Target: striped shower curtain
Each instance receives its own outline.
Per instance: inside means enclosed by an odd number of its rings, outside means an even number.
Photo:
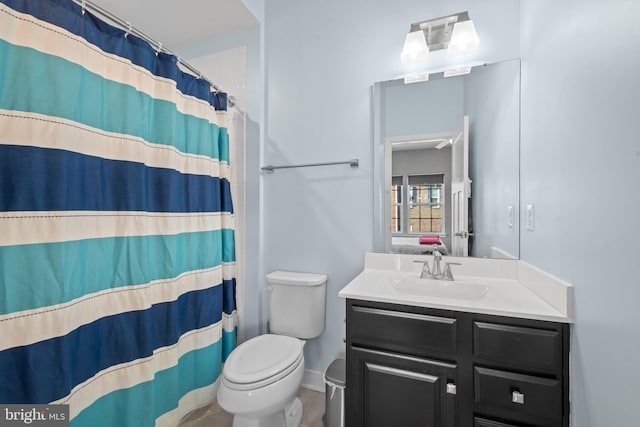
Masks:
[[[225,94],[212,92],[209,84],[179,70],[174,56],[157,52],[145,42],[103,22],[70,0],[0,0],[0,404],[68,404],[72,427],[175,426],[184,414],[214,398],[222,361],[235,345],[235,252]]]

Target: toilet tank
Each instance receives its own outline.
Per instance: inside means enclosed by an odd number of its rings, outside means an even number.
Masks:
[[[324,331],[325,323],[326,289],[327,275],[321,274],[281,271],[275,271],[266,275],[269,298],[270,324],[270,333],[290,336],[302,339],[310,339],[318,337]]]

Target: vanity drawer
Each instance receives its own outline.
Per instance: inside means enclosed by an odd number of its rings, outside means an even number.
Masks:
[[[476,404],[505,410],[550,419],[562,419],[562,383],[557,380],[490,369],[475,366],[474,371],[474,391]]]
[[[352,344],[366,345],[388,350],[405,352],[409,354],[424,355],[434,351],[452,354],[456,354],[457,330],[457,322],[455,318],[443,317],[409,312],[397,311],[357,305],[353,305],[348,315],[349,335]]]
[[[474,321],[473,326],[473,346],[474,356],[479,358],[536,368],[553,372],[562,366],[562,335],[560,330],[550,330],[500,324],[480,322]]]

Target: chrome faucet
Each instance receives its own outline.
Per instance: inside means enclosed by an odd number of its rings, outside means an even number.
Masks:
[[[443,275],[440,263],[441,263],[442,258],[442,254],[436,249],[434,244],[433,255],[433,263],[432,274],[434,278],[439,278]]]
[[[422,263],[423,265],[420,276],[421,279],[430,278],[434,277],[433,276],[430,270],[428,261],[414,260],[414,263]]]
[[[434,246],[433,252],[433,267],[430,269],[428,260],[424,261],[418,260],[414,260],[414,262],[423,264],[420,276],[421,279],[428,278],[440,280],[446,280],[453,281],[454,279],[451,269],[450,265],[461,265],[460,263],[450,262],[445,262],[444,268],[441,267],[442,255]]]
[[[451,265],[461,265],[461,263],[447,262],[446,261],[442,277],[440,278],[443,280],[448,280],[452,281],[455,280],[451,271]]]

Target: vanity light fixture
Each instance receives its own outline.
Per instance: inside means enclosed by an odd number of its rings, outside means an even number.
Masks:
[[[404,83],[407,84],[421,82],[430,80],[429,79],[429,73],[417,73],[415,74],[409,75],[404,77]]]
[[[445,78],[450,77],[464,75],[469,74],[471,71],[472,66],[464,66],[466,67],[462,67],[446,70],[444,72],[444,76]]]
[[[429,52],[447,48],[447,57],[475,54],[480,43],[473,22],[469,17],[468,12],[463,12],[455,14],[411,24],[410,31],[406,36],[401,58],[403,65],[409,65],[427,61]]]

